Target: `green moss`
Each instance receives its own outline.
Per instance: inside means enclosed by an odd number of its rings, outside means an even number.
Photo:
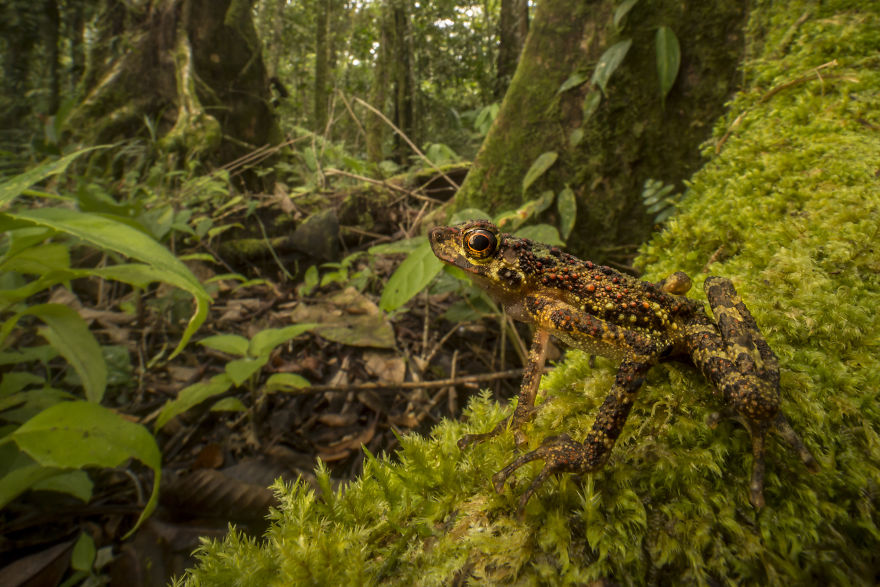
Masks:
[[[751,459],[748,432],[729,420],[710,430],[704,418],[719,407],[704,379],[693,368],[668,364],[652,370],[607,466],[580,479],[566,475],[545,484],[528,505],[524,521],[515,517],[516,500],[540,466],[539,462],[517,472],[517,487],[495,495],[489,477],[514,455],[511,434],[461,453],[454,442],[466,431],[487,429],[507,411],[482,395],[467,408],[467,424],[444,420],[428,438],[409,434],[394,458],[368,458],[363,475],[340,491],[332,491],[326,471],[318,472],[322,490],[313,492],[303,483],[278,488],[283,503],[261,545],[235,535],[203,546],[199,566],[186,576],[188,584],[448,584],[465,577],[473,583],[573,583],[608,578],[620,583],[874,584],[880,565],[880,405],[877,400],[880,387],[880,191],[876,180],[880,169],[880,69],[875,49],[880,45],[880,6],[829,1],[822,5],[761,2],[750,26],[755,39],[745,71],[751,87],[736,98],[705,149],[713,159],[693,177],[680,215],[642,250],[641,262],[652,279],[683,268],[701,283],[708,271],[732,278],[781,361],[783,409],[820,462],[820,472],[809,474],[795,455],[771,437],[767,449],[766,507],[758,513],[747,503]],[[574,352],[543,382],[549,396],[528,432],[532,445],[563,430],[582,440],[614,377],[614,365],[601,359],[592,370],[585,354]],[[834,58],[839,63],[817,75],[811,71]]]

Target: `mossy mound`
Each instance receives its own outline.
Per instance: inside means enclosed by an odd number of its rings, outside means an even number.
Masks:
[[[362,477],[336,492],[324,470],[319,473],[322,490],[314,493],[304,483],[277,487],[283,502],[262,542],[231,532],[224,542],[205,542],[198,565],[182,580],[191,585],[392,584],[575,583],[607,578],[619,583],[876,584],[880,575],[880,358],[880,55],[880,7],[859,2],[822,3],[760,3],[752,18],[753,58],[744,72],[752,89],[739,95],[716,130],[711,160],[693,179],[679,215],[642,252],[648,278],[657,279],[681,268],[696,278],[695,298],[707,272],[731,277],[778,356],[782,369],[782,408],[819,461],[820,471],[812,475],[785,445],[771,437],[767,447],[766,508],[756,512],[747,501],[751,459],[748,432],[729,420],[710,430],[705,417],[721,407],[696,369],[668,364],[652,370],[608,465],[600,472],[580,478],[565,475],[546,483],[529,503],[523,521],[516,517],[516,500],[542,463],[520,468],[517,486],[495,495],[489,477],[514,457],[511,434],[461,452],[454,443],[463,432],[488,430],[508,410],[482,396],[469,405],[467,423],[444,421],[428,437],[402,437],[400,451],[390,458],[368,458]],[[528,432],[533,447],[548,435],[566,432],[582,440],[615,375],[612,363],[601,360],[591,369],[584,354],[574,353],[543,382],[549,396]]]

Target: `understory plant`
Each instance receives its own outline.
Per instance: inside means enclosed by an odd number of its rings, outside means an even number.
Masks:
[[[76,298],[69,286],[74,279],[96,279],[125,283],[139,292],[155,281],[171,284],[193,296],[193,312],[169,358],[179,354],[206,317],[211,297],[185,264],[128,217],[105,211],[84,211],[83,194],[65,195],[31,188],[50,177],[63,173],[71,162],[91,148],[47,162],[0,184],[0,312],[0,363],[5,367],[0,388],[0,508],[28,489],[59,491],[88,502],[93,486],[86,467],[116,467],[134,458],[153,470],[153,490],[137,522],[135,529],[156,506],[161,473],[161,454],[152,433],[102,405],[108,384],[108,358],[119,354],[98,342],[85,319],[70,304],[55,300]],[[71,258],[84,257],[83,251],[98,253],[105,261],[78,268]],[[62,386],[57,371],[66,372]]]

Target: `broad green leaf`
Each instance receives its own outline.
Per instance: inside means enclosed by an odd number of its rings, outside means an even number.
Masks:
[[[89,274],[97,276],[104,279],[117,281],[128,284],[141,289],[146,288],[150,283],[165,281],[166,271],[147,264],[131,263],[133,264],[118,264],[89,270]]]
[[[30,488],[35,484],[43,480],[59,474],[63,470],[53,467],[46,467],[34,462],[26,456],[15,449],[13,445],[2,447],[2,456],[6,459],[10,459],[14,462],[4,463],[0,470],[4,471],[0,479],[0,510],[19,495]]]
[[[600,105],[602,96],[601,92],[591,90],[584,98],[582,106],[582,124],[585,124],[593,115]]]
[[[678,73],[680,62],[680,48],[678,40],[674,32],[668,27],[662,26],[658,28],[655,39],[656,45],[656,62],[661,94],[661,99],[665,97],[673,86]]]
[[[545,152],[538,156],[532,164],[522,180],[522,188],[524,192],[542,175],[555,163],[559,155],[555,152]]]
[[[88,466],[117,467],[130,458],[138,459],[153,470],[154,476],[152,494],[134,527],[126,534],[125,538],[132,534],[151,513],[157,504],[159,484],[161,480],[161,454],[153,436],[143,426],[130,422],[113,412],[99,405],[82,400],[57,404],[45,410],[22,425],[9,436],[21,449],[41,465],[62,468],[82,468]]]
[[[311,265],[306,271],[304,275],[303,282],[303,288],[306,293],[310,292],[318,285],[319,277],[319,273],[316,265]]]
[[[96,149],[106,148],[106,146],[96,146],[77,151],[53,161],[47,161],[0,184],[0,206],[18,196],[28,188],[50,176],[64,172],[69,164],[78,157],[83,154]]]
[[[547,224],[539,224],[525,227],[517,231],[515,235],[524,238],[549,245],[563,246],[564,242],[560,239],[559,234],[556,228]]]
[[[601,89],[603,93],[607,93],[607,85],[610,78],[619,66],[625,57],[632,43],[632,39],[627,39],[618,42],[605,51],[598,61],[596,68],[591,79],[591,83],[598,85]]]
[[[200,381],[181,390],[176,398],[167,402],[160,412],[155,424],[155,429],[157,433],[171,419],[210,398],[225,392],[234,384],[228,375],[224,373],[215,376],[207,381]]]
[[[556,194],[551,190],[546,190],[538,197],[530,200],[526,202],[516,210],[504,213],[495,218],[494,222],[498,227],[511,232],[518,228],[532,217],[537,215],[549,208],[552,204]]]
[[[82,398],[62,390],[50,387],[42,387],[28,390],[3,399],[5,410],[3,414],[3,419],[10,423],[22,424],[44,410],[58,403],[81,399]]]
[[[234,334],[221,334],[207,337],[199,341],[198,344],[214,350],[241,357],[246,356],[250,342],[247,338]]]
[[[32,487],[39,482],[57,475],[63,471],[55,467],[47,467],[37,464],[31,464],[12,470],[0,478],[0,508],[2,508],[18,496]]]
[[[618,30],[620,30],[626,17],[630,11],[639,0],[624,0],[616,9],[613,18],[614,27]]]
[[[45,364],[58,355],[57,351],[49,345],[36,345],[38,346],[25,347],[0,353],[0,365],[16,364],[39,361]]]
[[[235,385],[237,386],[241,385],[248,380],[251,376],[262,368],[268,361],[270,355],[267,354],[256,358],[248,357],[231,361],[226,364],[225,371]]]
[[[368,249],[368,255],[385,255],[410,253],[423,243],[423,237],[420,236],[393,242],[373,246]]]
[[[268,378],[265,385],[266,391],[270,392],[281,391],[287,391],[291,389],[298,389],[310,386],[310,382],[302,376],[291,373],[275,373]]]
[[[218,411],[230,411],[239,412],[246,411],[247,408],[241,400],[235,397],[227,397],[216,402],[209,410],[213,412]]]
[[[378,306],[384,311],[389,312],[402,306],[420,291],[424,289],[442,268],[442,262],[435,257],[427,239],[424,239],[423,243],[411,253],[398,267],[389,279],[384,289]]]
[[[53,491],[70,495],[86,503],[92,498],[93,483],[86,472],[81,470],[74,470],[72,471],[64,471],[40,481],[34,484],[30,489],[34,490]]]
[[[29,282],[22,286],[15,289],[10,289],[0,290],[0,309],[5,310],[4,305],[8,306],[26,299],[59,283],[72,279],[75,276],[70,272],[61,272],[53,271],[49,273]],[[10,324],[8,331],[4,329],[0,335],[0,341],[5,340],[6,336],[10,333],[15,324]]]
[[[210,298],[199,281],[180,260],[175,257],[169,250],[147,235],[125,224],[94,214],[81,213],[76,211],[62,208],[40,208],[5,214],[6,217],[30,222],[72,235],[103,249],[117,252],[150,265],[154,269],[159,271],[162,281],[180,288],[193,295],[196,301],[196,309],[178,345],[170,356],[169,360],[178,354],[205,319]]]
[[[57,243],[45,243],[38,246],[29,247],[6,259],[0,265],[0,271],[13,271],[24,274],[37,275],[43,275],[52,271],[65,270],[70,269],[69,247],[63,244]]]
[[[66,306],[58,304],[43,304],[29,307],[24,313],[36,316],[47,325],[38,331],[73,367],[79,376],[85,391],[86,399],[91,402],[99,403],[103,397],[107,380],[107,368],[100,346],[86,323],[77,312]]]
[[[36,385],[42,385],[46,383],[45,377],[37,375],[33,373],[22,371],[4,373],[0,379],[0,398],[4,398],[20,391],[29,386]],[[0,410],[5,409],[0,406]]]
[[[571,147],[575,147],[579,145],[582,141],[584,137],[584,132],[582,128],[578,127],[571,132],[569,136],[569,144]]]
[[[308,331],[317,325],[313,323],[307,323],[303,324],[297,324],[282,328],[273,328],[265,329],[259,332],[252,337],[248,353],[249,357],[257,357],[268,356],[275,347],[292,339]]]
[[[76,542],[71,555],[70,565],[74,570],[81,571],[90,571],[94,562],[96,554],[96,550],[94,541],[90,535],[86,532],[82,532]]]
[[[588,77],[585,73],[576,71],[569,76],[561,85],[557,91],[557,95],[580,85],[587,81]]]
[[[28,249],[32,249],[47,239],[55,231],[42,227],[35,227],[31,225],[7,232],[8,239],[8,249],[5,251],[4,260],[8,259]]]
[[[564,240],[568,239],[574,226],[576,217],[577,205],[575,195],[572,189],[568,185],[558,194],[557,201],[557,209],[559,213],[561,235]]]

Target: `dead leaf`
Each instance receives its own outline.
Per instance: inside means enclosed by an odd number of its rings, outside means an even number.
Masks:
[[[194,469],[217,469],[223,465],[224,458],[223,449],[216,443],[209,443],[200,451],[192,467]]]
[[[200,469],[195,471],[174,475],[164,475],[161,491],[161,503],[167,507],[183,511],[196,516],[214,516],[247,521],[262,519],[268,512],[269,507],[277,504],[277,500],[271,490],[264,486],[240,481],[228,475],[224,471],[209,469]]]
[[[376,425],[379,417],[375,417],[368,428],[363,429],[358,435],[344,438],[324,448],[318,448],[318,455],[324,462],[330,462],[347,457],[351,450],[358,450],[361,446],[369,443],[375,435]]]
[[[332,413],[320,414],[318,417],[318,422],[331,427],[339,427],[350,426],[356,423],[360,415],[353,413],[343,414]]]
[[[364,367],[368,374],[378,379],[379,382],[393,384],[399,384],[403,382],[406,374],[406,364],[402,357],[388,353],[373,351],[364,352]]]
[[[70,555],[76,540],[70,540],[55,545],[33,554],[18,559],[0,570],[0,574],[3,578],[3,584],[12,587],[27,585],[57,585],[68,568]]]
[[[379,310],[377,306],[354,288],[349,287],[315,303],[298,305],[289,315],[293,323],[319,323],[313,332],[328,340],[351,346],[382,348],[394,348],[395,339],[393,327]]]
[[[396,426],[403,428],[414,428],[419,425],[419,421],[410,411],[404,414],[394,415],[389,415],[388,418],[389,422]]]

